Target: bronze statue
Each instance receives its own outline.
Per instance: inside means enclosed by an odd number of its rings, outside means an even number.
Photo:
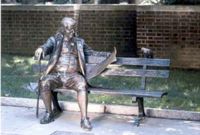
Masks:
[[[100,54],[110,58],[111,53],[103,52],[98,52],[93,50],[85,43],[83,39],[77,37],[75,34],[76,21],[73,19],[68,17],[64,17],[61,22],[61,27],[56,34],[48,39],[46,43],[38,48],[35,52],[35,56],[42,60],[46,55],[50,55],[50,59],[46,70],[41,78],[40,85],[41,93],[41,97],[43,101],[45,106],[46,112],[44,116],[40,121],[41,124],[46,124],[54,121],[54,118],[59,115],[62,111],[61,107],[59,105],[57,98],[57,93],[52,90],[59,87],[64,87],[74,89],[77,93],[77,98],[81,114],[81,120],[80,124],[82,128],[87,130],[91,130],[92,128],[91,124],[87,115],[88,95],[87,86],[88,88],[87,77],[90,78],[92,77],[88,77],[86,72],[85,57],[87,55],[96,55]],[[113,57],[108,61],[104,67],[110,63],[114,61]],[[102,66],[101,69],[96,75],[91,76],[95,76],[102,71]],[[53,110],[51,104],[53,101]],[[114,54],[116,56],[116,50]]]

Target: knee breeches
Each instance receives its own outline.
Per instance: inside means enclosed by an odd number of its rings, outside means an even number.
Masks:
[[[50,91],[55,89],[56,88],[62,87],[76,90],[77,91],[86,91],[86,88],[87,84],[85,79],[82,75],[78,73],[62,74],[57,74],[53,73],[55,74],[50,74],[44,77],[41,81],[41,89],[42,93],[44,91]]]

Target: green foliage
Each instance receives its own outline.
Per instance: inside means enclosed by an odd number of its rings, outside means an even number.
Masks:
[[[70,4],[75,3],[75,0],[54,0],[53,2],[56,4]]]
[[[100,0],[100,4],[118,4],[120,0]]]
[[[150,88],[148,89],[162,89],[168,92],[168,95],[162,99],[162,102],[155,102],[155,100],[153,99],[151,99],[145,102],[147,106],[151,107],[156,106],[161,108],[180,109],[185,110],[189,110],[200,111],[200,102],[199,98],[200,92],[200,71],[196,71],[178,70],[171,70],[170,72],[170,76],[168,80],[163,80],[159,79],[149,80],[150,82],[148,87]]]
[[[162,0],[162,3],[165,4],[171,5],[174,4],[200,4],[200,0]]]
[[[151,4],[157,4],[161,3],[162,0],[144,0],[143,1],[142,0],[140,4],[142,5]]]
[[[164,4],[168,4],[168,5],[177,3],[178,0],[162,0],[163,5]]]
[[[161,100],[157,99],[150,99],[152,98],[145,99],[145,106],[148,107],[164,108],[175,109],[187,110],[200,111],[200,102],[199,98],[200,92],[200,71],[176,70],[171,70],[169,79],[151,78],[147,79],[147,89],[151,91],[152,90],[157,90],[157,89],[168,92],[168,95]],[[17,97],[36,98],[36,94],[31,92],[27,90],[24,86],[30,82],[36,82],[39,76],[32,71],[31,67],[36,61],[29,57],[16,56],[10,55],[2,55],[2,59],[1,63],[2,67],[2,71],[1,92],[2,96]],[[113,88],[122,89],[134,89],[140,86],[140,78],[120,77],[96,77],[89,82],[94,85]],[[111,96],[89,95],[89,102],[95,103],[116,104],[132,105],[131,98],[126,97],[122,96]],[[60,100],[76,101],[76,97],[64,96],[60,96]]]
[[[145,5],[146,4],[162,4],[160,3],[167,5],[176,5],[174,4],[179,5],[181,4],[182,5],[186,4],[189,5],[194,4],[192,5],[196,4],[200,4],[200,0],[144,0],[140,2],[142,3],[141,4]]]
[[[29,97],[34,98],[36,94],[32,93],[31,93],[24,88],[24,85],[27,84],[32,81],[36,81],[38,77],[37,75],[32,72],[31,65],[36,62],[31,58],[19,56],[6,55],[2,55],[1,64],[2,65],[1,70],[2,75],[1,78],[2,78],[1,85],[2,90],[1,93],[2,96],[25,97]]]

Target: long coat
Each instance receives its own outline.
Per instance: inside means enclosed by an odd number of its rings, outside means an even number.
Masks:
[[[61,53],[61,51],[63,43],[63,35],[59,34],[56,35],[51,37],[47,40],[45,44],[40,47],[43,49],[45,56],[48,55],[50,55],[50,59],[45,72],[44,75],[48,75],[52,71],[56,64],[58,60]],[[74,45],[76,45],[77,50],[78,54],[78,61],[80,66],[80,70],[83,76],[86,76],[86,65],[85,56],[87,56],[95,54],[95,55],[99,53],[93,50],[86,44],[85,43],[83,39],[81,38],[74,37],[73,39]],[[100,52],[102,56],[102,54],[106,57],[107,57],[111,54],[107,52]]]

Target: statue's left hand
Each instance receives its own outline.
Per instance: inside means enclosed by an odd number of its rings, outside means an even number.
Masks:
[[[42,60],[40,59],[44,58],[44,52],[42,48],[38,48],[35,52],[35,56],[38,60]]]

